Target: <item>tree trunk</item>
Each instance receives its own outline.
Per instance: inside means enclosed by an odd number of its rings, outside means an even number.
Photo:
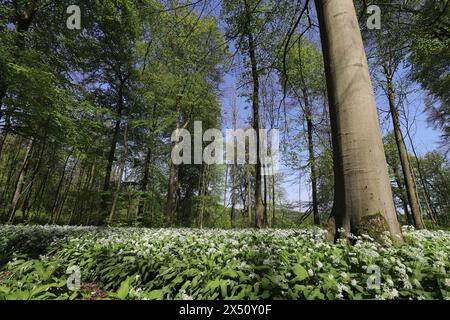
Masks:
[[[266,168],[264,165],[263,169],[265,173],[263,177],[263,193],[264,217],[264,226],[267,227],[269,226],[268,213],[268,192],[267,175]]]
[[[228,179],[229,171],[229,167],[230,166],[226,165],[225,179],[224,192],[224,209],[226,213],[227,203],[227,195]]]
[[[31,154],[31,151],[33,147],[34,141],[34,139],[31,139],[28,144],[27,146],[25,155],[24,160],[20,169],[18,181],[17,181],[15,189],[13,198],[11,204],[10,214],[8,222],[10,224],[12,224],[14,220],[18,204],[19,201],[22,195],[22,190],[25,180],[25,178]]]
[[[393,74],[388,65],[384,63],[383,67],[387,83],[387,92],[394,130],[395,139],[398,151],[405,183],[406,192],[415,228],[418,229],[424,229],[424,224],[422,218],[422,214],[417,194],[417,192],[409,156],[406,147],[400,125],[400,122],[397,108],[395,104],[393,77]]]
[[[352,0],[333,0],[325,1],[315,0],[319,19],[328,90],[333,146],[335,178],[335,196],[329,231],[330,238],[336,239],[339,235],[339,231],[342,227],[347,238],[350,233],[358,234],[366,233],[378,240],[384,231],[389,231],[394,243],[402,243],[403,239],[396,215],[378,119],[377,111],[366,57],[354,6]]]
[[[0,84],[0,124],[4,114],[2,110],[2,106],[3,100],[6,95],[7,91],[7,85],[2,81],[4,80],[0,80],[1,81]],[[0,154],[1,156],[1,151]]]
[[[428,187],[426,184],[426,180],[424,177],[423,171],[416,151],[414,144],[407,126],[406,130],[407,134],[410,144],[415,160],[417,166],[417,170],[419,174],[419,178],[421,183],[424,194],[425,203],[428,210],[430,216],[433,222],[438,225],[439,224],[439,220],[436,211],[433,206],[429,192]]]
[[[175,165],[172,160],[170,162],[170,169],[169,174],[168,189],[167,193],[165,210],[166,220],[167,225],[171,227],[173,225],[178,202],[177,198],[178,190],[179,166]],[[178,114],[178,118],[176,122],[176,129],[179,130],[182,126],[182,122],[181,109],[179,103],[181,102],[177,99],[175,106],[175,110],[176,108]],[[172,147],[176,146],[176,142],[172,142]],[[187,126],[188,122],[184,125]]]
[[[237,164],[236,145],[237,139],[233,135],[233,140],[234,156],[233,163],[231,169],[231,177],[232,181],[231,192],[231,227],[236,229],[236,207],[237,199],[236,180]],[[236,96],[234,96],[232,106],[232,123],[233,131],[236,131],[237,123],[237,113]]]
[[[201,175],[200,180],[200,187],[199,192],[201,201],[200,205],[199,218],[199,228],[203,230],[204,218],[204,208],[205,210],[204,198],[206,195],[206,179],[207,169],[206,165],[202,165]]]
[[[44,152],[46,148],[47,136],[47,131],[44,136],[41,148],[39,152],[37,162],[33,170],[33,172],[30,179],[30,183],[28,187],[26,189],[26,194],[21,208],[22,214],[26,220],[27,218],[27,212],[29,208],[30,203],[30,199],[32,195],[32,192],[35,180],[40,170]]]
[[[78,158],[73,167],[70,173],[66,189],[64,192],[59,205],[59,209],[58,209],[56,214],[55,223],[58,224],[68,196],[69,192],[71,188],[75,172],[78,164],[79,158]],[[71,219],[70,217],[69,220]]]
[[[246,35],[248,39],[248,47],[251,66],[251,70],[253,85],[252,103],[253,115],[253,128],[256,133],[256,154],[257,163],[255,169],[255,226],[257,229],[261,229],[265,227],[264,218],[265,214],[265,210],[262,199],[262,182],[260,150],[261,146],[260,147],[259,125],[259,74],[256,56],[256,49],[253,34],[251,30],[251,17],[252,13],[247,1],[245,1],[247,21],[246,26]]]
[[[112,222],[115,214],[118,198],[119,197],[122,185],[122,178],[125,171],[126,161],[128,154],[128,128],[129,124],[128,123],[125,127],[124,136],[124,148],[122,160],[120,166],[118,179],[113,201],[108,221],[109,226]]]
[[[246,175],[247,181],[246,187],[247,195],[247,205],[248,217],[250,225],[251,225],[252,221],[252,205],[251,188],[251,184],[250,169],[248,165],[247,167],[247,177]]]
[[[309,98],[307,88],[303,88],[303,95],[305,107],[306,119],[307,125],[308,147],[309,161],[311,181],[312,195],[313,214],[314,220],[314,225],[320,225],[320,217],[318,205],[317,189],[317,185],[316,160],[314,152],[313,129],[313,120],[311,107],[309,102]]]
[[[11,198],[9,194],[9,188],[14,175],[16,165],[18,162],[19,157],[22,146],[23,138],[19,137],[18,141],[14,141],[15,143],[15,148],[8,153],[8,158],[5,159],[6,166],[8,169],[5,176],[2,172],[2,176],[0,181],[3,181],[6,175],[6,181],[2,185],[2,190],[0,193],[0,209],[6,214],[8,220],[9,209],[9,205],[8,200]]]
[[[146,192],[148,191],[148,187],[150,175],[150,168],[152,157],[153,159],[152,152],[152,148],[150,145],[147,149],[147,152],[144,165],[144,173],[143,178],[141,182],[141,192],[145,193]],[[141,218],[144,214],[145,204],[145,200],[141,198],[139,202],[138,214]]]
[[[391,165],[395,178],[396,183],[398,187],[400,194],[400,199],[402,202],[403,209],[406,217],[407,223],[409,225],[413,225],[413,223],[411,215],[408,207],[408,203],[406,195],[406,193],[403,182],[401,181],[396,162],[395,163]]]
[[[176,194],[176,182],[178,174],[178,167],[171,162],[170,167],[168,186],[166,205],[165,212],[166,210],[166,218],[167,224],[168,226],[172,226],[174,221],[173,220],[176,208],[175,209],[176,198],[175,200]]]
[[[236,228],[236,205],[237,201],[236,188],[236,169],[234,164],[232,167],[231,178],[232,178],[231,203],[231,226],[232,228]]]
[[[117,119],[115,123],[115,127],[113,133],[109,154],[108,155],[106,171],[103,189],[104,193],[105,192],[109,191],[110,187],[110,183],[113,164],[115,159],[115,154],[119,137],[123,111],[124,111],[123,90],[123,82],[120,86],[119,93],[117,108]]]
[[[272,180],[272,228],[275,228],[276,218],[276,202],[275,185],[275,174],[273,171]],[[274,164],[272,161],[272,169],[274,165]]]
[[[16,108],[14,107],[12,107],[10,112],[9,113],[11,114],[6,114],[5,121],[5,123],[3,131],[0,136],[0,158],[6,141],[8,137],[9,131],[10,131],[12,127],[11,120],[11,116],[14,112]]]
[[[52,206],[51,211],[50,221],[54,224],[55,222],[57,205],[59,200],[59,196],[62,188],[65,177],[67,166],[73,152],[73,148],[69,153],[64,163],[64,166],[57,187],[56,191],[54,195],[54,201]]]
[[[39,215],[40,214],[43,203],[43,196],[46,191],[48,185],[48,181],[50,174],[50,168],[47,168],[44,175],[40,188],[36,193],[31,206],[34,207],[35,215]]]

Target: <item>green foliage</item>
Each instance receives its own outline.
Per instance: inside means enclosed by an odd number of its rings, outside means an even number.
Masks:
[[[450,129],[449,125],[450,119],[450,96],[448,88],[450,87],[450,75],[449,71],[450,59],[450,35],[449,31],[450,23],[450,18],[448,2],[443,0],[433,1],[428,0],[424,2],[423,6],[416,17],[414,31],[411,43],[411,50],[410,61],[412,64],[412,78],[421,84],[423,89],[427,90],[432,99],[428,101],[428,108],[431,121],[438,127],[442,128],[444,141],[448,143],[450,140]]]
[[[134,1],[126,0],[102,1],[96,0],[84,2],[81,6],[82,16],[82,31],[66,29],[66,9],[70,1],[59,2],[37,1],[6,2],[0,5],[0,154],[0,221],[8,220],[13,195],[17,189],[23,194],[18,201],[14,222],[24,222],[80,224],[104,224],[117,192],[118,194],[117,212],[113,214],[114,225],[132,225],[161,226],[164,219],[164,207],[168,181],[168,165],[172,145],[170,139],[172,132],[178,125],[190,129],[195,120],[203,120],[204,129],[220,127],[220,103],[217,91],[227,47],[217,21],[210,15],[200,15],[189,8],[166,11],[163,2],[150,0]],[[179,169],[184,175],[178,179],[181,190],[176,190],[177,195],[185,195],[177,202],[194,205],[201,172],[199,166]],[[29,159],[24,159],[24,148],[31,138],[33,143]],[[17,16],[29,16],[27,27],[19,26]],[[117,175],[123,162],[127,173],[123,182]],[[177,208],[179,214],[192,211],[192,207]],[[219,180],[215,174],[208,182],[211,187]],[[24,184],[14,184],[22,173]]]
[[[419,159],[420,165],[423,171],[426,186],[430,191],[430,199],[437,213],[440,220],[441,224],[448,226],[450,225],[449,217],[450,209],[450,203],[449,199],[450,191],[450,164],[449,160],[438,152],[429,152]]]
[[[355,245],[349,245],[345,240],[334,244],[324,240],[324,231],[319,229],[275,231],[170,230],[33,227],[33,232],[49,236],[66,233],[66,237],[53,241],[46,254],[35,260],[27,257],[27,250],[18,249],[14,258],[0,268],[0,299],[91,299],[96,298],[119,299],[375,299],[441,299],[450,297],[448,249],[450,245],[450,233],[442,231],[416,231],[405,228],[404,233],[407,243],[400,247],[391,246],[389,238],[384,238],[385,244],[374,243],[369,236],[361,236]],[[63,271],[69,266],[79,266],[82,274],[82,289],[70,293],[64,285],[67,278]],[[31,235],[29,227],[0,227],[0,231],[5,238],[16,239]],[[366,285],[370,275],[365,269],[375,264],[381,269],[381,287],[369,289]]]
[[[424,217],[431,220],[429,207],[424,205],[428,202],[435,212],[440,226],[444,227],[449,225],[448,215],[450,211],[448,196],[450,193],[450,186],[448,182],[450,179],[450,164],[447,158],[437,151],[427,153],[423,156],[416,159],[414,155],[409,155],[413,165],[414,175],[417,179],[416,183],[419,197],[423,206],[422,210],[428,214]],[[395,139],[393,134],[389,134],[384,137],[385,151],[392,183],[392,189],[398,206],[404,211],[403,204],[403,200],[407,199],[406,191],[404,187],[404,181]],[[429,226],[436,228],[430,220]]]

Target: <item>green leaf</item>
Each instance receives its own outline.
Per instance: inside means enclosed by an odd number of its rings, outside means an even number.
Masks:
[[[293,271],[296,276],[297,277],[293,280],[301,281],[309,277],[309,275],[306,269],[300,265],[299,266],[298,264],[293,267]]]
[[[164,291],[162,290],[154,290],[150,292],[145,296],[150,300],[158,300],[162,299],[164,295]]]
[[[221,293],[223,298],[225,298],[227,295],[227,281],[225,280],[221,280],[220,283]]]
[[[117,293],[117,297],[122,300],[126,299],[128,296],[130,289],[130,283],[132,279],[132,277],[128,277],[125,281],[122,282]]]

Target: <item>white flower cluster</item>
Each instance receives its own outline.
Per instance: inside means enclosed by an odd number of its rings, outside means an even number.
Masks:
[[[9,246],[9,242],[18,237],[33,239],[49,239],[48,246],[57,248],[50,254],[44,254],[39,258],[44,264],[53,255],[65,262],[92,266],[83,273],[98,278],[101,270],[97,270],[95,261],[88,265],[87,260],[106,256],[112,261],[110,269],[115,266],[125,272],[139,263],[144,267],[140,278],[136,279],[137,286],[129,293],[137,298],[145,298],[144,273],[158,274],[147,281],[161,281],[161,286],[170,286],[176,277],[181,277],[171,296],[187,300],[196,299],[195,293],[215,279],[226,280],[229,287],[236,283],[253,288],[267,282],[278,289],[273,291],[284,292],[283,297],[289,297],[289,287],[299,284],[319,288],[323,294],[329,292],[337,298],[344,299],[360,294],[359,298],[400,299],[405,291],[413,298],[425,296],[426,286],[433,282],[424,280],[422,273],[428,272],[450,290],[449,263],[450,233],[443,231],[415,230],[409,227],[402,229],[408,244],[395,247],[387,234],[383,235],[383,243],[379,244],[366,234],[353,238],[358,241],[352,245],[346,240],[334,243],[325,240],[326,231],[317,228],[300,230],[266,230],[262,231],[248,230],[199,230],[179,229],[95,228],[45,226],[22,227],[0,226],[0,250]],[[380,267],[382,286],[376,290],[370,290],[365,286],[369,277],[368,266]],[[289,283],[297,279],[293,265],[301,265],[306,272],[301,283]],[[182,285],[193,282],[195,277],[199,290],[178,291]],[[184,276],[184,271],[197,270],[196,276]],[[16,254],[20,256],[20,249],[14,249]],[[165,274],[174,274],[166,280]]]

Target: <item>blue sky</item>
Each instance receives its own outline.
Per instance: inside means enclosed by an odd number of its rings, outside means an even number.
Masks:
[[[419,155],[423,155],[430,151],[439,149],[440,133],[431,127],[427,120],[427,116],[424,110],[424,104],[425,94],[418,85],[413,83],[408,89],[412,91],[407,97],[404,103],[404,109],[407,110],[408,118],[414,119],[414,123],[409,123],[411,136],[414,142],[414,147]],[[286,200],[292,203],[298,204],[300,198],[302,202],[311,201],[311,190],[308,181],[308,176],[283,165],[280,170],[286,177],[283,185],[285,190]],[[222,106],[222,113],[224,117],[224,129],[231,129],[230,112],[231,114],[231,97],[234,90],[238,85],[236,84],[239,80],[236,76],[230,72],[225,74],[221,88],[222,96],[221,100]],[[376,90],[375,95],[377,106],[379,110],[380,127],[384,135],[392,129],[392,121],[388,112],[388,102],[383,92]],[[246,125],[247,121],[250,117],[251,105],[245,98],[237,97],[238,121],[238,127],[242,127]],[[400,70],[398,75],[399,79],[405,79],[407,75],[407,70]],[[409,150],[411,150],[409,140],[405,137],[406,142]],[[402,125],[407,126],[404,118],[402,116]],[[307,163],[306,154],[301,163]]]
[[[410,119],[415,119],[413,124],[409,123],[414,146],[419,156],[433,150],[439,149],[440,133],[431,127],[427,121],[427,116],[424,112],[424,102],[425,94],[417,84],[413,84],[407,89],[415,89],[407,97],[403,105]],[[310,201],[311,197],[311,193],[307,175],[300,175],[299,171],[282,166],[280,170],[286,177],[284,185],[286,196],[286,200],[292,203],[297,203],[300,201]],[[224,116],[224,129],[230,128],[231,124],[230,118],[231,108],[231,100],[230,98],[234,88],[238,87],[239,77],[239,72],[229,72],[224,75],[224,80],[221,86],[221,91],[222,113]],[[389,110],[387,100],[383,93],[376,89],[375,96],[380,117],[380,125],[383,135],[392,130],[392,121],[389,114],[385,110]],[[237,97],[238,121],[238,126],[244,126],[250,117],[251,106],[245,98]],[[318,30],[313,29],[305,35],[314,41],[319,42]],[[407,69],[401,69],[398,73],[398,77],[402,79],[407,79]],[[213,6],[215,15],[219,14],[218,10],[219,6]],[[224,31],[226,27],[222,21],[220,21],[220,27]],[[409,150],[411,150],[409,140],[405,137],[406,142]],[[230,50],[234,50],[233,43],[230,43]],[[303,163],[307,162],[306,154]],[[403,119],[402,124],[407,125]]]

